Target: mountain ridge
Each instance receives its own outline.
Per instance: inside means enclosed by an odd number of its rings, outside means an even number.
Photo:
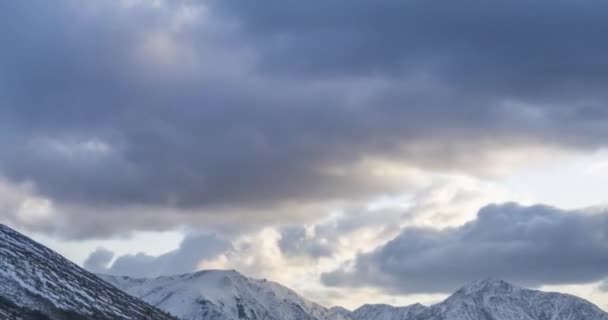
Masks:
[[[177,316],[182,320],[559,320],[608,320],[608,314],[587,300],[568,294],[527,289],[502,280],[489,278],[468,283],[441,302],[430,306],[420,304],[398,307],[382,304],[366,304],[353,311],[340,307],[328,308],[308,300],[281,284],[264,279],[251,279],[234,270],[206,270],[181,275],[157,277],[152,279],[105,275],[95,275],[81,268],[53,251],[0,223],[0,319],[37,320],[115,320],[130,319],[175,320],[170,314]]]
[[[292,290],[275,282],[264,279],[251,279],[233,270],[205,270],[198,272],[173,276],[163,276],[155,278],[135,278],[123,276],[100,275],[100,277],[120,289],[157,307],[165,310],[179,317],[187,319],[270,319],[293,320],[350,320],[338,314],[333,312],[317,303],[305,299]]]
[[[571,295],[554,292],[546,292],[519,287],[503,280],[488,278],[466,284],[443,301],[433,305],[427,306],[417,303],[407,306],[396,307],[384,304],[365,304],[353,311],[337,306],[327,308],[305,299],[290,289],[272,281],[248,278],[234,270],[207,270],[189,274],[149,279],[102,275],[101,277],[127,292],[150,303],[173,313],[175,306],[167,308],[166,303],[172,299],[183,299],[183,288],[175,283],[170,283],[172,279],[191,279],[213,274],[219,277],[236,277],[245,285],[254,285],[255,289],[241,287],[228,289],[233,295],[219,297],[206,291],[217,292],[217,287],[206,281],[188,283],[189,290],[196,286],[195,295],[188,298],[209,309],[216,305],[216,317],[205,317],[204,313],[194,314],[180,314],[187,320],[225,319],[229,320],[244,319],[254,320],[259,319],[281,320],[292,319],[332,320],[535,320],[558,319],[587,320],[608,320],[608,314],[587,300]],[[294,309],[285,309],[280,313],[266,313],[264,307],[272,304],[279,305],[298,306]],[[272,303],[256,300],[264,297],[265,289],[274,293],[276,300]],[[256,291],[257,295],[244,297],[242,293],[250,290]],[[239,314],[239,302],[245,302],[241,306],[245,312]],[[289,294],[277,294],[277,289],[284,290]]]

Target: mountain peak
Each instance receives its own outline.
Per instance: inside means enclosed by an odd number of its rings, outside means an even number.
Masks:
[[[347,314],[352,312],[352,311],[341,306],[332,306],[332,307],[328,309],[333,312],[337,312]]]
[[[303,298],[293,291],[277,283],[263,279],[253,279],[245,276],[235,270],[205,270],[192,273],[173,276],[166,276],[150,279],[140,279],[102,275],[103,279],[132,295],[140,298],[183,319],[219,319],[226,320],[249,319],[313,320],[329,320],[334,314],[322,306]],[[331,319],[346,319],[336,317]]]
[[[192,273],[188,273],[172,276],[161,276],[157,278],[165,278],[194,279],[214,277],[223,278],[237,279],[241,279],[246,278],[244,275],[233,269],[228,270],[220,269],[210,269],[206,270],[200,270]]]
[[[569,295],[528,289],[516,286],[506,281],[488,278],[467,284],[442,302],[433,306],[422,315],[420,319],[452,319],[465,320],[488,319],[503,319],[507,320],[522,319],[530,320],[543,319],[608,320],[608,315],[596,306],[586,300]]]
[[[492,278],[486,278],[484,279],[475,281],[468,284],[464,286],[455,293],[458,293],[468,295],[472,294],[489,292],[498,293],[496,292],[510,293],[520,288],[504,280]]]

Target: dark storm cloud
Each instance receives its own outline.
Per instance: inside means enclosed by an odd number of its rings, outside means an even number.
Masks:
[[[420,0],[348,1],[267,1],[263,7],[241,0],[211,1],[213,8],[240,23],[243,37],[261,52],[260,68],[265,72],[292,77],[328,78],[363,77],[384,77],[394,82],[417,75],[437,87],[414,99],[412,94],[384,93],[386,99],[375,107],[379,109],[389,108],[396,116],[403,108],[410,118],[423,119],[430,129],[468,131],[477,126],[488,128],[499,135],[504,128],[513,136],[520,125],[525,129],[559,143],[606,144],[606,132],[597,129],[608,115],[605,92],[608,79],[607,43],[600,36],[608,31],[608,25],[602,13],[608,8],[607,3],[564,0],[531,2],[522,0],[504,2],[468,0],[450,3]],[[401,92],[411,90],[411,84],[401,84]],[[500,121],[501,117],[516,117],[526,114],[519,119]],[[453,120],[443,128],[442,117]],[[444,99],[433,99],[433,94]]]
[[[325,285],[351,287],[364,286],[381,287],[396,293],[421,293],[450,292],[461,284],[483,277],[501,278],[531,286],[558,284],[587,283],[601,280],[608,275],[608,211],[591,214],[575,211],[568,211],[540,205],[527,207],[514,204],[486,206],[479,211],[477,219],[462,226],[440,230],[420,228],[405,228],[399,236],[369,253],[361,254],[355,259],[352,266],[322,274],[322,280]]]
[[[143,253],[124,255],[119,257],[110,265],[109,265],[114,255],[111,251],[101,248],[91,253],[84,263],[83,266],[92,272],[119,275],[142,277],[151,277],[163,275],[170,275],[187,273],[192,272],[197,270],[199,263],[205,259],[211,259],[233,248],[230,242],[215,235],[205,234],[194,234],[186,237],[177,249],[159,256],[153,256]]]
[[[62,1],[2,2],[0,8],[2,49],[0,53],[0,144],[0,173],[15,183],[30,182],[37,192],[59,203],[87,207],[175,207],[193,209],[227,206],[243,209],[269,207],[285,202],[307,203],[395,191],[408,181],[396,184],[357,166],[368,159],[382,159],[430,170],[462,170],[479,175],[494,166],[490,154],[498,149],[535,145],[559,147],[596,147],[605,145],[607,112],[605,108],[608,70],[605,41],[600,41],[608,25],[602,14],[608,5],[598,2],[494,2],[468,1],[448,4],[425,1],[384,1],[374,4],[362,1],[269,1],[260,6],[248,1],[168,1],[127,4],[120,1]]]
[[[309,73],[326,76],[368,74],[376,73],[398,75],[414,71],[429,72],[458,84],[468,83],[487,91],[489,86],[506,86],[498,91],[517,89],[534,92],[541,86],[551,86],[561,82],[602,84],[607,78],[607,61],[603,54],[608,48],[608,44],[598,40],[608,28],[602,13],[608,8],[608,4],[599,2],[582,2],[569,0],[532,2],[520,0],[506,2],[468,0],[451,3],[418,0],[348,1],[266,1],[263,7],[244,0],[211,1],[213,8],[239,22],[246,37],[265,54],[264,66],[272,70],[289,72],[293,74]]]
[[[134,203],[187,206],[215,203],[255,202],[260,199],[302,194],[310,183],[326,180],[328,187],[315,193],[319,195],[343,184],[317,171],[316,163],[341,156],[327,153],[333,146],[316,144],[323,137],[332,140],[332,125],[342,117],[335,112],[324,112],[325,106],[336,103],[334,97],[305,97],[306,93],[282,94],[272,91],[255,92],[247,81],[226,83],[222,75],[210,78],[203,74],[180,73],[172,77],[159,71],[147,80],[132,58],[136,44],[151,33],[171,22],[163,13],[172,9],[152,10],[146,14],[133,10],[122,11],[110,5],[93,5],[96,14],[81,14],[74,2],[61,2],[49,5],[39,2],[45,8],[19,4],[3,4],[9,28],[3,30],[12,41],[5,51],[3,80],[11,84],[4,92],[3,120],[12,128],[12,150],[2,156],[3,172],[13,180],[34,182],[42,193],[64,201],[109,205]],[[192,34],[186,41],[199,54],[203,44]],[[100,152],[87,148],[92,142],[106,143],[108,151]],[[351,133],[336,132],[335,140]],[[296,177],[302,183],[287,183]],[[211,65],[215,61],[202,61]],[[258,188],[262,181],[266,187]]]

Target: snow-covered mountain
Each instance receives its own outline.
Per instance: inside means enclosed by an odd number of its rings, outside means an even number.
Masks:
[[[0,319],[48,320],[87,319],[104,320],[143,319],[170,320],[174,318],[142,301],[119,290],[49,249],[6,226],[0,224]]]
[[[571,295],[533,290],[522,288],[500,280],[487,279],[467,285],[456,292],[444,301],[429,308],[412,319],[415,320],[545,320],[608,320],[608,315],[593,304],[585,300]]]
[[[352,312],[349,316],[354,320],[608,320],[608,315],[590,302],[574,296],[526,289],[512,285],[507,282],[499,280],[486,279],[472,283],[460,289],[444,301],[435,305],[428,307],[418,304],[407,307],[396,307],[385,305],[366,305]]]
[[[347,318],[320,305],[305,299],[286,287],[270,281],[253,279],[244,276],[236,271],[209,270],[188,274],[150,279],[142,279],[104,275],[99,275],[105,280],[128,293],[183,319],[194,320],[209,320],[213,319],[232,320],[242,319],[259,320],[347,320]]]

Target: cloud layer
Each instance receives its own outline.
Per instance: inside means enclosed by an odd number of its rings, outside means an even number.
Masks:
[[[378,287],[400,294],[449,292],[463,284],[484,277],[502,278],[529,286],[587,283],[598,281],[608,276],[608,212],[604,210],[593,214],[582,211],[568,211],[540,205],[526,207],[512,203],[501,205],[489,205],[480,210],[476,219],[459,227],[440,229],[406,227],[399,236],[370,252],[358,255],[352,264],[322,275],[323,283],[330,286],[357,287]]]
[[[172,211],[181,223],[200,223],[201,215],[233,213],[235,217],[256,225],[303,219],[302,211],[292,208],[341,201],[363,201],[377,195],[401,192],[417,184],[426,173],[456,172],[485,177],[515,158],[525,158],[532,149],[593,149],[606,145],[608,113],[605,109],[608,73],[605,42],[598,40],[608,29],[604,15],[607,4],[572,1],[487,3],[464,1],[457,4],[389,0],[373,4],[363,1],[267,1],[263,8],[246,1],[135,1],[89,2],[59,1],[7,2],[0,4],[2,51],[0,58],[0,125],[3,129],[0,145],[0,174],[12,184],[28,183],[35,194],[57,206],[61,219],[55,231],[107,236],[128,229],[156,230],[175,227],[153,213]],[[92,216],[108,215],[101,228],[91,228]],[[134,217],[120,222],[108,212],[127,212]],[[249,216],[262,212],[281,212],[258,219]],[[26,225],[38,230],[54,229],[46,225]]]
[[[118,257],[113,261],[114,256],[113,252],[103,248],[99,248],[95,251],[91,253],[83,265],[87,269],[93,272],[99,273],[137,277],[154,277],[164,275],[172,275],[192,272],[197,270],[200,263],[206,259],[212,259],[228,251],[232,248],[231,242],[215,235],[209,234],[191,234],[185,238],[177,249],[159,256],[153,256],[143,253],[125,255]]]

